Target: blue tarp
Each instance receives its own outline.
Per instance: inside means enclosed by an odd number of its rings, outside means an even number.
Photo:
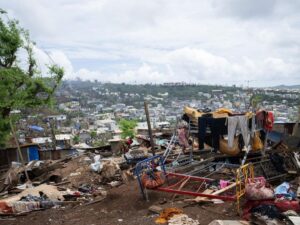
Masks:
[[[269,140],[275,143],[278,143],[284,139],[284,134],[276,131],[272,131],[268,133],[267,138]]]
[[[30,146],[29,149],[29,161],[35,160],[39,160],[39,155],[37,146]]]
[[[44,131],[44,128],[40,127],[41,126],[31,125],[33,126],[28,126],[28,128],[35,131],[40,131],[38,132]]]

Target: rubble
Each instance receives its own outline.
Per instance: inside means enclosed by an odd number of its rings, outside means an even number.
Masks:
[[[148,208],[149,212],[158,214],[162,212],[160,211],[163,211],[163,208],[159,206],[155,205],[153,205]]]
[[[256,129],[249,128],[250,121],[256,122],[255,113],[237,114],[223,109],[215,112],[199,112],[190,108],[185,111],[189,119],[185,122],[180,122],[179,129],[174,129],[173,135],[165,136],[161,134],[154,136],[157,151],[153,155],[147,137],[137,136],[142,144],[129,147],[129,151],[121,155],[115,154],[108,157],[87,151],[79,155],[57,160],[32,161],[24,166],[15,162],[2,178],[0,185],[0,215],[11,215],[43,209],[53,208],[58,209],[67,205],[85,206],[101,204],[117,204],[124,199],[130,189],[135,189],[134,197],[129,198],[124,204],[124,208],[130,208],[134,211],[144,209],[151,214],[145,212],[145,217],[154,217],[153,213],[159,214],[154,223],[175,225],[179,224],[194,225],[200,224],[209,209],[224,207],[217,212],[210,213],[211,217],[206,224],[216,225],[227,224],[247,224],[251,222],[259,224],[270,224],[275,223],[292,224],[299,220],[300,207],[299,203],[300,189],[300,169],[299,148],[295,147],[296,139],[280,140],[269,138],[267,134],[271,134],[271,130],[263,135],[262,128],[258,128],[259,124],[255,124]],[[249,120],[243,128],[237,126],[234,130],[234,138],[227,137],[225,121],[228,116]],[[195,210],[202,211],[202,217],[190,216],[190,207]],[[247,127],[251,141],[247,145],[245,138],[242,133]],[[221,124],[222,135],[212,125],[216,119]],[[206,120],[209,129],[202,129],[197,120],[201,117],[201,123]],[[119,212],[121,219],[117,220],[121,223],[126,222],[126,217]],[[144,202],[138,195],[138,187],[144,198],[150,202]],[[25,168],[28,172],[30,181],[24,175]],[[106,208],[99,210],[110,214]],[[112,195],[113,190],[124,190],[119,193],[117,191]],[[229,204],[234,205],[230,211]]]
[[[0,200],[0,214],[12,214],[31,211],[43,208],[50,208],[56,206],[61,206],[65,204],[77,202],[79,204],[85,203],[85,205],[93,204],[101,201],[106,198],[107,192],[104,187],[116,187],[122,184],[122,180],[121,171],[119,166],[120,160],[111,158],[101,161],[104,170],[90,171],[90,163],[94,160],[100,163],[100,155],[85,155],[72,157],[55,161],[44,161],[32,162],[26,165],[31,177],[32,181],[27,181],[23,179],[24,167],[16,164],[4,175],[5,179],[2,186],[4,191],[2,191],[4,197],[9,196]],[[13,194],[16,190],[18,194]]]
[[[176,208],[168,208],[164,209],[160,214],[159,217],[155,219],[155,223],[158,224],[164,224],[168,222],[174,215],[178,215],[183,213],[184,212],[180,209]]]
[[[196,220],[191,219],[193,218],[188,217],[188,215],[184,214],[177,214],[179,215],[175,215],[171,217],[168,221],[168,225],[200,225],[200,223]]]
[[[230,220],[215,220],[210,223],[207,225],[250,225],[250,223],[246,221]]]

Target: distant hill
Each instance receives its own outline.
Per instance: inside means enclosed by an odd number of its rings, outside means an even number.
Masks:
[[[300,84],[298,85],[281,85],[275,86],[272,88],[286,89],[300,89]]]
[[[89,81],[83,81],[79,80],[73,81],[67,80],[69,81],[64,81],[63,85],[65,84],[71,85],[74,90],[90,90],[94,87],[98,87],[104,90],[108,90],[111,92],[119,92],[122,96],[126,93],[137,93],[141,95],[150,95],[157,96],[158,93],[167,93],[171,96],[180,99],[190,99],[194,97],[199,99],[199,92],[208,93],[212,93],[213,90],[221,90],[225,92],[230,91],[234,92],[241,89],[237,87],[233,86],[209,85],[192,84],[178,83],[156,84],[136,84],[114,83],[97,83]]]

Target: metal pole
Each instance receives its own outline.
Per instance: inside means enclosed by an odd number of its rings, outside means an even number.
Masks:
[[[148,108],[148,104],[145,100],[144,102],[144,107],[147,121],[148,129],[148,133],[150,138],[150,142],[153,156],[155,155],[155,148],[153,139],[151,126],[149,113]]]
[[[17,144],[18,153],[20,157],[22,165],[23,167],[24,165],[24,170],[26,178],[28,182],[31,182],[29,178],[29,177],[26,166],[25,167],[25,162],[23,158],[20,146],[17,138],[16,133],[13,126],[11,118],[9,118],[10,122],[11,129],[15,140],[16,146]]]

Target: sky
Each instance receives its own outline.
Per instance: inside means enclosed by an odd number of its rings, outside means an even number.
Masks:
[[[21,0],[0,0],[0,7],[7,11],[9,17],[18,19],[23,27],[29,30],[32,38],[36,43],[35,52],[40,67],[53,61],[65,68],[65,79],[97,80],[103,82],[111,82],[118,83],[123,82],[135,84],[146,83],[185,82],[189,83],[254,86],[261,87],[283,84],[287,85],[300,84],[300,0],[162,0]]]

